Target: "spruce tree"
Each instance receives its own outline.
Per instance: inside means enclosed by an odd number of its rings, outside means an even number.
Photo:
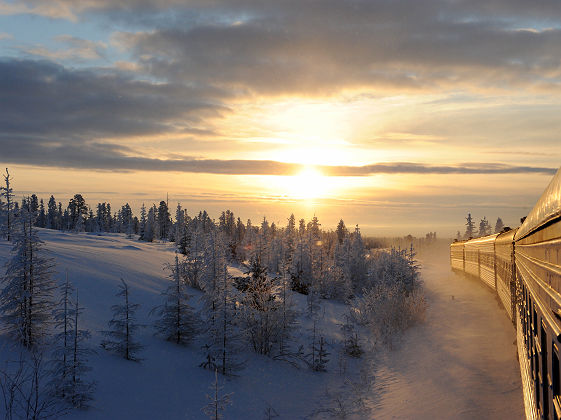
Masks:
[[[281,331],[282,312],[280,310],[280,303],[277,297],[278,289],[277,279],[272,279],[268,277],[266,267],[262,265],[258,257],[252,261],[248,273],[247,284],[245,288],[243,298],[241,299],[242,307],[242,317],[244,330],[254,351],[259,354],[270,355],[274,342],[278,341],[278,336]]]
[[[501,218],[499,217],[498,216],[496,223],[494,233],[500,233],[502,232],[504,228],[504,224]]]
[[[237,325],[239,313],[236,307],[237,300],[235,295],[231,277],[228,273],[224,253],[219,251],[214,278],[206,278],[203,284],[204,295],[203,317],[207,327],[205,348],[206,352],[205,359],[201,366],[210,369],[217,369],[223,375],[231,373],[241,368],[242,364],[236,359],[241,347],[239,330]]]
[[[84,344],[91,337],[89,331],[80,329],[79,320],[84,308],[80,308],[77,290],[75,301],[71,301],[74,289],[70,283],[67,274],[65,282],[60,285],[61,298],[54,313],[58,332],[55,337],[57,346],[53,352],[51,374],[51,389],[54,394],[76,408],[86,408],[92,399],[95,386],[95,382],[86,380],[85,376],[91,369],[87,364],[87,357],[94,352]]]
[[[56,285],[52,277],[54,261],[46,256],[46,252],[34,226],[35,217],[26,208],[22,208],[18,218],[18,225],[13,236],[14,242],[11,260],[7,263],[5,275],[2,279],[2,289],[0,293],[0,314],[5,332],[22,343],[26,347],[31,348],[38,344],[49,332],[52,322],[52,310],[54,306],[54,300],[53,295]]]
[[[162,294],[164,298],[164,303],[151,311],[152,314],[156,314],[159,318],[155,324],[157,334],[163,336],[166,340],[174,342],[178,344],[189,344],[198,331],[198,319],[189,304],[190,296],[185,289],[185,285],[182,279],[181,267],[178,256],[176,253],[174,265],[168,265],[167,267],[171,272],[172,283],[166,289]]]
[[[4,197],[6,199],[5,208],[5,219],[6,221],[3,227],[3,235],[7,238],[8,242],[12,240],[13,219],[14,205],[14,197],[13,190],[11,186],[11,181],[12,179],[9,173],[8,168],[6,168],[6,173],[7,174],[3,175],[5,184],[4,186],[0,187],[0,197]]]
[[[211,395],[207,394],[206,397],[209,401],[209,402],[206,406],[202,408],[202,411],[208,416],[210,420],[220,420],[224,418],[223,414],[226,408],[226,406],[231,404],[231,393],[229,394],[220,395],[220,391],[224,388],[219,386],[218,377],[218,373],[215,369],[215,379],[213,383],[210,387],[212,391]]]
[[[473,220],[471,216],[471,213],[468,213],[468,215],[466,218],[466,230],[464,236],[467,239],[474,237],[475,231],[475,226]]]
[[[106,338],[101,342],[101,347],[109,351],[111,351],[121,356],[127,360],[139,361],[138,353],[145,347],[135,340],[135,334],[137,330],[143,326],[137,323],[135,314],[140,306],[139,304],[131,303],[129,298],[130,294],[128,284],[122,279],[119,287],[119,291],[116,296],[123,299],[123,303],[112,306],[113,318],[107,323],[110,329],[101,332]]]

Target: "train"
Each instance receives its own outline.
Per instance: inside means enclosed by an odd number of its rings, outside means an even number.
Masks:
[[[453,242],[450,246],[450,262],[452,270],[477,278],[497,295],[516,331],[516,340],[521,376],[525,411],[527,419],[561,419],[561,216],[561,167],[556,173],[541,197],[519,227],[515,229],[506,228],[503,232],[473,239]]]

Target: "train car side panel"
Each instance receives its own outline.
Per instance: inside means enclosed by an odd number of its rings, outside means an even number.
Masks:
[[[516,292],[515,271],[514,248],[514,237],[516,230],[511,230],[497,236],[495,243],[495,254],[497,293],[506,311],[508,316],[514,323],[515,319],[514,315],[516,310]]]
[[[495,291],[496,287],[495,274],[495,254],[494,247],[497,234],[470,240],[465,243],[465,259],[466,273],[470,274],[477,277]]]
[[[451,266],[453,270],[465,271],[464,262],[464,241],[459,241],[451,244],[450,246]]]

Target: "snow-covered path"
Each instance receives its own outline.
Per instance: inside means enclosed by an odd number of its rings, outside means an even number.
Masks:
[[[403,418],[408,419],[522,419],[524,415],[519,367],[516,356],[515,331],[492,291],[475,280],[451,272],[446,249],[432,257],[422,259],[422,272],[429,306],[425,323],[418,326],[407,332],[395,350],[381,356],[376,381],[381,392],[377,399],[372,416],[377,419]]]

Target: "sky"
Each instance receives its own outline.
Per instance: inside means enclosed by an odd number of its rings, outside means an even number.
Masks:
[[[377,236],[436,233],[448,238],[463,230],[468,211],[477,222],[486,216],[493,226],[498,216],[513,228],[531,209],[561,163],[561,8],[557,0],[393,0],[118,0],[40,0],[18,1],[0,0],[0,166],[9,168],[17,195],[34,193],[66,202],[74,193],[82,193],[90,205],[109,200],[114,207],[128,202],[135,208],[168,198],[172,207],[179,201],[192,214],[206,208],[213,218],[228,208],[244,220],[266,218],[284,225],[290,213],[308,219],[317,214],[324,228],[333,228],[341,217],[349,227],[358,223],[364,233]]]

